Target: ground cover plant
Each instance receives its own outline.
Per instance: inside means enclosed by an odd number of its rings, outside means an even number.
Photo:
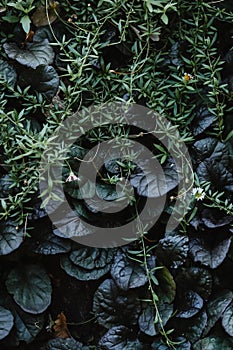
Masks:
[[[53,1],[26,0],[11,2],[1,0],[0,5],[0,118],[1,124],[0,147],[0,286],[0,349],[77,350],[167,349],[188,350],[229,350],[233,348],[233,249],[232,245],[233,199],[233,105],[232,101],[233,81],[233,6],[230,1],[147,0]],[[54,179],[48,178],[48,187],[42,197],[39,188],[39,166],[42,155],[53,138],[58,127],[77,111],[111,102],[142,105],[168,121],[166,132],[170,136],[176,127],[180,137],[173,142],[178,145],[184,142],[189,152],[194,172],[192,195],[187,212],[175,230],[167,233],[166,226],[178,197],[179,178],[172,166],[171,150],[137,128],[120,125],[95,127],[73,144],[64,160],[63,183],[67,200],[80,218],[95,225],[115,225],[110,215],[96,211],[86,204],[85,198],[94,205],[96,196],[106,201],[104,209],[113,207],[116,196],[115,185],[128,178],[134,190],[128,197],[130,204],[121,220],[138,217],[147,198],[165,198],[162,212],[155,224],[148,230],[143,226],[138,228],[138,239],[121,247],[103,248],[85,246],[72,240],[74,231],[61,232],[50,219],[46,210],[46,198],[56,197],[52,190]],[[158,188],[158,176],[152,176],[149,192],[143,175],[133,158],[106,161],[98,172],[95,185],[88,179],[79,178],[79,167],[88,151],[103,141],[110,139],[131,139],[136,135],[160,163],[169,185]]]

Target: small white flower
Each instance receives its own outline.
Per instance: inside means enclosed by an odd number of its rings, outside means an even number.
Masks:
[[[76,176],[73,172],[70,172],[70,175],[67,177],[66,182],[77,181],[81,180],[80,179],[80,178]]]
[[[190,74],[185,72],[183,78],[184,80],[189,81],[195,78],[194,77],[194,76]]]
[[[198,200],[202,200],[204,199],[206,194],[202,188],[198,187],[194,188],[192,190],[192,195],[194,195],[195,199]]]

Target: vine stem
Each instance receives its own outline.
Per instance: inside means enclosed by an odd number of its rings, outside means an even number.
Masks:
[[[153,288],[153,284],[151,276],[152,273],[148,265],[148,261],[147,260],[148,256],[148,252],[145,244],[144,237],[147,232],[145,231],[141,221],[136,207],[135,207],[137,218],[138,227],[138,231],[140,235],[140,241],[143,253],[143,266],[145,267],[147,279],[148,279],[148,289],[152,297],[152,300],[155,311],[155,316],[154,323],[158,322],[161,329],[160,328],[160,333],[165,339],[168,346],[175,350],[174,344],[175,344],[169,337],[165,329],[164,328],[163,322],[158,308],[158,297]]]

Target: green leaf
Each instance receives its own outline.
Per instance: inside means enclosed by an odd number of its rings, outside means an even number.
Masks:
[[[116,191],[116,187],[115,185],[107,184],[103,184],[97,183],[96,186],[96,192],[98,197],[106,201],[113,201],[118,199],[124,197],[124,193],[123,192],[121,193]]]
[[[16,336],[19,341],[23,341],[27,343],[28,343],[32,342],[35,338],[41,331],[44,325],[44,321],[45,319],[44,314],[40,315],[31,315],[23,311],[20,307],[16,305],[12,298],[8,297],[4,306],[8,308],[11,312],[14,317],[14,328]]]
[[[221,192],[222,191],[228,191],[233,192],[233,176],[231,172],[224,166],[223,162],[216,161],[215,159],[209,158],[208,158],[200,164],[196,170],[198,176],[200,181],[210,182],[212,187],[212,188],[216,189]]]
[[[81,343],[72,338],[65,339],[59,338],[55,339],[53,339],[48,341],[46,345],[40,348],[40,350],[88,350],[91,349],[87,346],[85,346]]]
[[[59,78],[57,73],[53,66],[38,65],[35,69],[30,69],[21,70],[21,72],[19,76],[19,85],[23,88],[28,87],[26,86],[31,86],[31,89],[40,93],[48,100],[51,100],[57,92],[59,84]]]
[[[209,112],[208,108],[204,107],[201,107],[196,114],[190,126],[191,129],[194,136],[196,136],[203,133],[208,128],[209,128],[216,118],[217,117],[210,112]]]
[[[167,268],[163,267],[164,268],[157,271],[156,271],[155,275],[157,278],[159,282],[159,284],[156,288],[156,293],[158,296],[160,301],[162,301],[166,303],[170,303],[174,301],[176,293],[176,285],[174,280],[171,274]]]
[[[161,19],[166,26],[168,23],[168,15],[167,17],[166,13],[163,13],[161,17]]]
[[[113,327],[107,332],[104,335],[100,340],[98,344],[101,350],[121,350],[125,349],[130,350],[143,350],[144,348],[143,344],[137,339],[132,339],[133,335],[130,330],[126,327],[121,325]]]
[[[52,291],[51,284],[49,277],[44,269],[39,265],[31,265],[20,265],[13,269],[9,274],[6,281],[6,286],[9,293],[12,294],[15,301],[23,310],[30,313],[35,314],[41,313],[47,309],[51,302],[51,295]]]
[[[52,233],[47,233],[49,234],[40,237],[36,236],[35,240],[30,239],[30,246],[35,253],[45,255],[51,255],[65,253],[69,252],[71,249],[71,241],[67,239],[63,239],[57,236]]]
[[[190,289],[196,292],[203,298],[207,300],[210,296],[212,292],[212,276],[208,269],[197,267],[189,267],[191,268],[186,268],[181,271],[178,275],[176,279],[178,285],[182,288],[183,286],[184,285]]]
[[[145,159],[139,161],[136,168],[130,177],[130,182],[132,186],[136,188],[139,195],[151,198],[157,198],[164,195],[171,190],[175,188],[178,184],[178,178],[176,170],[172,165],[173,164],[170,158],[169,158],[163,168],[159,166],[156,168],[149,160]]]
[[[199,262],[203,265],[207,266],[213,269],[217,268],[224,260],[228,252],[231,242],[231,238],[220,241],[217,238],[215,241],[211,240],[209,241],[203,237],[201,238],[197,238],[191,239],[190,244],[190,252],[195,262]]]
[[[199,340],[201,337],[207,323],[207,313],[204,311],[199,312],[196,316],[192,317],[189,321],[188,327],[185,333],[186,338],[190,340],[193,343]]]
[[[155,315],[156,317],[155,309],[153,305],[147,305],[143,310],[138,320],[139,327],[142,332],[150,336],[154,336],[158,334],[161,328],[161,325],[157,322],[155,325]],[[158,307],[159,314],[161,318],[163,326],[165,326],[169,320],[172,315],[173,311],[173,305],[171,304],[164,303],[160,303],[159,302]]]
[[[8,221],[6,222],[2,222],[0,225],[0,255],[5,255],[10,253],[15,250],[20,246],[23,241],[24,236],[24,232],[23,228],[17,229],[17,224],[12,221]]]
[[[222,323],[223,327],[228,334],[232,337],[233,337],[233,304],[231,301],[231,303],[226,309],[222,317]]]
[[[46,39],[42,42],[27,43],[26,47],[22,49],[18,47],[16,43],[4,43],[3,46],[6,53],[9,58],[14,59],[21,64],[34,69],[40,65],[48,65],[52,63],[54,58],[54,53],[52,48],[47,39]]]
[[[185,319],[193,317],[195,315],[202,309],[203,305],[203,299],[196,293],[192,291],[186,291],[182,294],[181,292],[178,296],[179,301],[178,304],[178,310],[179,310],[176,315],[176,317],[183,318]]]
[[[83,247],[85,248],[80,248],[72,252],[69,257],[65,256],[61,256],[61,267],[65,270],[67,274],[80,280],[94,280],[98,279],[104,275],[109,272],[115,251],[114,249],[103,249],[87,247]]]
[[[19,22],[19,18],[18,16],[8,15],[7,16],[3,16],[2,19],[10,23],[15,23]]]
[[[0,306],[0,339],[2,339],[6,337],[10,332],[14,324],[14,318],[11,312],[8,310]]]
[[[171,267],[176,268],[182,265],[185,261],[187,257],[188,251],[188,237],[177,235],[173,235],[175,236],[167,236],[159,241],[159,242],[155,250],[158,260],[167,266]]]
[[[193,349],[194,350],[232,350],[232,346],[228,339],[221,338],[219,337],[211,336],[200,340],[196,343],[194,344]]]
[[[103,268],[112,263],[113,257],[115,253],[115,249],[103,249],[87,247],[79,247],[81,248],[77,249],[70,254],[70,260],[77,266],[79,266],[87,269],[88,270]]]
[[[191,346],[190,342],[186,340],[186,339],[182,337],[177,337],[179,338],[175,339],[175,342],[179,343],[179,345],[175,345],[175,349],[178,350],[191,350]],[[170,350],[171,348],[170,346],[166,345],[164,345],[164,342],[157,340],[151,344],[151,350]]]
[[[138,299],[138,294],[131,290],[126,292],[119,289],[116,285],[113,280],[107,279],[100,285],[95,293],[93,301],[93,311],[95,314],[99,323],[106,328],[110,328],[116,324],[123,325],[136,325],[139,314],[141,310],[140,303]]]
[[[30,27],[31,21],[28,15],[23,16],[20,20],[21,25],[22,24],[23,29],[26,34],[28,34],[30,30]]]
[[[207,324],[204,331],[203,336],[207,335],[212,328],[220,318],[221,317],[228,306],[232,301],[233,297],[233,293],[230,291],[222,291],[216,295],[213,299],[208,302],[207,307],[207,315],[208,317]]]
[[[76,265],[66,256],[62,256],[60,262],[60,264],[63,270],[69,275],[76,278],[76,279],[84,281],[90,280],[94,280],[98,279],[104,275],[109,271],[111,265],[107,265],[105,268],[99,269],[88,270],[83,268]]]
[[[111,275],[118,287],[126,291],[132,288],[136,288],[142,286],[146,284],[148,280],[145,269],[143,266],[127,257],[125,253],[119,250],[115,257],[111,270]],[[150,266],[152,269],[155,265],[155,261],[150,260]]]
[[[85,199],[94,197],[96,192],[96,188],[95,183],[87,179],[86,180],[85,182],[81,181],[82,182],[68,182],[64,184],[64,188],[65,192],[69,194],[72,197],[76,199]]]
[[[17,78],[17,75],[15,69],[7,62],[0,59],[0,85],[2,81],[8,85],[8,86],[13,87],[15,86]]]

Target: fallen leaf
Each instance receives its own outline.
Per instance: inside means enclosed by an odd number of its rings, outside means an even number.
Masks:
[[[49,6],[46,14],[46,7],[44,6],[39,6],[33,14],[31,18],[33,24],[37,27],[43,26],[53,23],[57,18],[57,14],[59,11],[59,6],[57,2],[54,2],[54,4]]]
[[[55,333],[55,337],[57,338],[61,338],[65,339],[67,338],[71,338],[70,332],[69,331],[67,327],[67,323],[65,314],[64,313],[60,313],[60,315],[59,313],[56,320],[55,320],[53,328]]]

